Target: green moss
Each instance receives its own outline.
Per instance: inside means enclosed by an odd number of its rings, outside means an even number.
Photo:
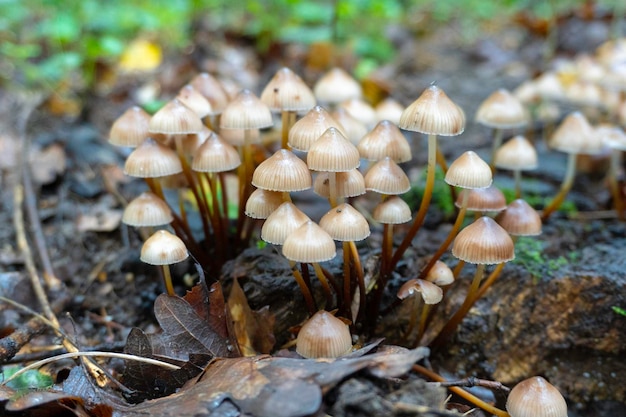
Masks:
[[[435,180],[431,202],[445,217],[450,217],[454,214],[456,209],[451,194],[449,186],[445,183],[443,172],[439,166],[437,166],[435,172]],[[425,190],[426,170],[423,170],[421,177],[417,184],[414,184],[408,192],[401,196],[407,203],[410,207],[414,208],[419,207]]]
[[[517,241],[515,246],[516,254],[516,259],[512,262],[524,267],[531,275],[535,281],[545,278],[552,278],[556,272],[565,266],[576,262],[581,255],[575,251],[571,252],[565,256],[562,255],[555,258],[550,258],[545,255],[545,242],[533,237],[520,237]]]

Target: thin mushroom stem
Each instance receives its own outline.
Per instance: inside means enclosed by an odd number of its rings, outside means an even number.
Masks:
[[[566,172],[564,179],[559,192],[548,206],[543,210],[542,217],[542,221],[546,221],[553,212],[558,209],[565,198],[567,194],[571,188],[575,177],[576,167],[576,162],[577,154],[571,153],[568,156]]]
[[[359,288],[359,310],[357,316],[357,320],[361,320],[363,315],[365,311],[366,301],[366,290],[365,285],[363,268],[361,262],[355,242],[349,242],[350,250],[352,254],[352,258],[354,262],[354,268],[356,272],[358,288]]]
[[[521,196],[521,170],[517,169],[513,171],[515,183],[515,198],[520,200]]]
[[[333,303],[333,299],[329,283],[319,263],[315,262],[312,265],[321,284],[324,293],[326,298],[326,309],[331,308]]]
[[[166,289],[167,294],[170,296],[176,296],[173,285],[169,265],[162,265],[163,277],[164,282]]]
[[[281,113],[282,128],[281,145],[282,149],[290,149],[288,145],[288,137],[289,131],[293,125],[295,121],[296,115],[295,111],[282,110]]]
[[[491,156],[490,163],[489,165],[493,175],[495,172],[495,154],[499,147],[501,146],[503,137],[503,130],[499,128],[495,128],[493,134],[493,140]]]
[[[462,199],[461,206],[454,224],[448,235],[444,241],[435,253],[430,259],[426,266],[422,270],[418,278],[420,279],[424,279],[434,265],[440,258],[447,249],[450,244],[459,231],[464,220],[468,202],[469,192],[465,192]]]
[[[311,316],[317,311],[316,305],[308,286],[297,267],[296,263],[292,261],[289,261],[291,270],[296,281],[299,286],[305,300],[308,309]]]
[[[448,167],[445,157],[443,153],[439,147],[437,147],[436,157],[437,163],[440,167],[444,175],[447,173]],[[450,185],[449,184],[449,188],[452,201],[456,201],[456,190],[454,186]]]
[[[618,168],[620,166],[622,157],[622,151],[614,149],[611,153],[609,170],[607,178],[611,192],[613,200],[613,206],[616,212],[619,219],[624,221],[624,203],[622,197],[622,195],[617,178]]]
[[[329,177],[329,202],[331,206],[331,208],[333,208],[337,206],[337,177],[336,172],[330,172],[328,173]]]
[[[243,243],[242,238],[245,217],[245,208],[246,202],[251,192],[251,183],[254,167],[251,138],[251,129],[244,129],[244,142],[242,151],[243,155],[243,163],[240,165],[238,173],[239,177],[239,206],[237,224],[237,235],[239,236],[241,243]]]
[[[461,271],[463,268],[465,264],[465,261],[461,260],[459,260],[457,264],[453,270],[453,275],[455,279],[459,276]]]
[[[351,272],[351,259],[350,242],[346,241],[342,242],[343,254],[343,283],[344,285],[343,290],[345,313],[348,318],[352,320],[351,312],[350,308],[351,304],[351,283],[352,279]]]
[[[420,322],[419,321],[417,336],[415,340],[414,347],[419,346],[421,340],[424,334],[428,320],[429,315],[433,304],[426,304],[422,309],[421,313]]]
[[[422,224],[428,210],[432,196],[432,192],[434,187],[436,158],[437,152],[437,135],[428,135],[428,155],[427,176],[425,188],[420,207],[416,215],[413,223],[400,245],[397,249],[393,256],[388,270],[392,271],[402,257],[405,251],[407,250]]]
[[[473,299],[479,288],[479,286],[484,274],[485,264],[477,264],[476,271],[473,280],[463,303],[459,309],[448,321],[439,333],[431,343],[431,348],[440,347],[449,337],[455,330],[467,313],[473,304]]]

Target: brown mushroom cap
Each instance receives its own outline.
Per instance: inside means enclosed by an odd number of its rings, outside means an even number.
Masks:
[[[211,103],[199,92],[191,85],[187,84],[181,89],[176,97],[176,99],[196,113],[200,118],[204,118],[212,113]]]
[[[333,127],[337,128],[345,136],[343,128],[322,106],[315,106],[303,117],[295,123],[289,131],[288,140],[288,145],[297,150],[304,151],[308,151],[310,147],[328,128]]]
[[[500,212],[506,208],[506,199],[503,193],[495,186],[491,185],[491,186],[484,188],[463,189],[458,195],[454,205],[460,208],[465,194],[468,194],[466,205],[466,209],[470,211],[481,212]]]
[[[247,199],[245,209],[245,214],[249,217],[256,219],[265,219],[283,203],[283,196],[282,192],[272,191],[260,189],[256,189]]]
[[[336,173],[337,198],[353,197],[365,194],[366,193],[364,177],[358,169],[354,169],[349,171]],[[330,181],[328,172],[321,172],[317,174],[314,183],[314,192],[319,195],[325,198],[329,198],[330,194]]]
[[[211,75],[207,73],[200,73],[193,78],[190,84],[208,100],[211,105],[211,114],[214,115],[221,114],[225,108],[229,101],[228,95],[221,82]]]
[[[335,358],[343,355],[349,352],[352,347],[352,340],[348,326],[341,320],[337,318],[327,311],[320,310],[311,317],[301,328],[296,341],[296,352],[306,358]]]
[[[119,118],[115,120],[110,130],[108,141],[115,146],[136,147],[149,137],[148,131],[150,119],[150,115],[138,106],[133,106],[124,112]]]
[[[412,157],[410,145],[398,127],[388,120],[382,120],[373,129],[362,138],[357,147],[362,157],[368,160],[378,161],[386,157],[391,158],[394,162],[399,163],[409,161]]]
[[[388,120],[398,126],[404,108],[401,104],[392,98],[386,98],[379,103],[375,108],[376,114],[379,121]]]
[[[235,148],[213,132],[207,139],[196,151],[192,161],[192,170],[200,172],[223,172],[232,170],[238,167],[241,163],[239,154]]]
[[[330,260],[336,256],[336,251],[335,244],[331,236],[319,226],[311,221],[307,221],[297,229],[287,236],[283,244],[282,253],[288,259],[295,262],[310,263],[317,263]]]
[[[263,225],[261,231],[261,238],[266,242],[277,245],[282,245],[287,237],[305,223],[311,219],[300,210],[292,202],[284,202],[274,211],[268,216]]]
[[[375,110],[371,105],[360,98],[354,98],[341,102],[339,106],[347,111],[353,118],[357,120],[363,125],[367,128],[371,128],[377,123],[377,119]]]
[[[356,147],[345,138],[338,129],[331,127],[325,131],[323,135],[316,141],[312,144],[307,155],[307,164],[310,169],[315,171],[336,172],[345,172],[359,167],[360,163],[360,156]]]
[[[263,90],[260,98],[273,112],[290,111],[303,113],[315,106],[316,101],[313,93],[300,77],[287,67],[279,69]]]
[[[427,89],[410,105],[403,112],[400,120],[399,127],[406,130],[441,136],[455,136],[463,133],[465,126],[465,116],[463,110],[457,105],[449,99],[445,92],[434,84]]]
[[[255,170],[253,174],[252,183],[255,187],[273,191],[289,192],[306,190],[312,186],[312,178],[307,164],[290,151],[284,149],[280,149],[269,158],[262,162]]]
[[[600,136],[596,133],[583,114],[579,112],[574,112],[569,114],[557,128],[549,140],[549,145],[556,150],[570,154],[579,154],[596,155],[602,153],[604,149],[603,143]]]
[[[165,225],[171,223],[173,219],[171,210],[167,203],[153,193],[145,192],[134,198],[123,211],[122,222],[131,226],[138,227],[147,227]]]
[[[177,135],[198,133],[202,130],[203,124],[199,116],[191,109],[178,100],[176,99],[170,101],[153,115],[149,123],[149,131],[152,133],[157,133],[169,135]]]
[[[334,240],[341,241],[360,241],[366,239],[370,234],[369,224],[363,215],[349,204],[343,203],[331,209],[320,219],[319,226],[327,232]]]
[[[150,178],[162,177],[175,174],[182,172],[182,166],[176,152],[166,146],[159,143],[150,138],[148,138],[130,153],[125,162],[124,171],[125,174],[133,177]]]
[[[451,164],[448,169],[445,176],[444,181],[451,185],[463,188],[485,188],[490,186],[492,182],[492,174],[491,169],[488,164],[481,159],[474,151],[466,151]]]
[[[541,377],[536,376],[518,383],[510,392],[506,404],[506,408],[511,417],[567,417],[567,404],[558,389]]]
[[[330,70],[325,74],[315,83],[313,91],[317,100],[323,103],[337,103],[354,98],[360,98],[362,95],[362,89],[359,83],[343,69],[336,67]]]
[[[250,91],[244,89],[228,104],[222,113],[220,119],[220,128],[227,129],[261,129],[269,127],[273,125],[273,119],[269,107]]]
[[[398,196],[391,196],[376,206],[372,214],[372,218],[377,222],[383,224],[401,224],[410,221],[412,216],[411,210],[407,203]]]
[[[510,261],[515,258],[514,249],[514,244],[508,233],[492,219],[489,217],[483,216],[459,232],[454,241],[452,249],[453,256],[466,262],[476,264],[496,264]]]
[[[510,235],[517,236],[534,236],[542,233],[542,222],[538,213],[527,203],[523,199],[518,199],[511,202],[506,209],[496,216],[496,222],[507,231]]]
[[[477,111],[475,119],[477,123],[493,128],[506,129],[525,126],[529,120],[528,112],[522,102],[513,95],[507,90],[501,88],[494,92],[482,102]]]
[[[355,118],[345,109],[341,107],[337,107],[331,114],[332,118],[342,127],[341,132],[350,142],[356,146],[369,129],[360,121]]]
[[[494,165],[500,169],[511,170],[518,170],[522,171],[527,170],[533,170],[537,168],[538,164],[538,160],[537,153],[532,143],[523,136],[517,135],[506,142],[496,150],[494,157]]]
[[[145,241],[142,247],[140,258],[143,262],[154,265],[168,265],[180,262],[186,259],[189,255],[184,243],[180,238],[166,230],[159,230]]]
[[[396,296],[402,300],[408,297],[415,295],[416,293],[420,293],[425,304],[429,304],[430,305],[439,303],[443,297],[443,291],[439,286],[430,281],[418,279],[410,279],[401,286]]]
[[[364,177],[366,189],[388,195],[396,195],[406,193],[410,188],[410,180],[401,168],[393,161],[388,157],[379,161],[370,168]]]
[[[432,282],[438,286],[442,286],[452,284],[455,280],[454,275],[451,269],[441,260],[437,260],[426,275],[426,280]]]

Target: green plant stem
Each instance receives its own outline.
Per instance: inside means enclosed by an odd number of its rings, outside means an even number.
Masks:
[[[427,176],[425,188],[420,207],[415,217],[415,219],[400,245],[397,249],[393,256],[389,267],[389,271],[392,271],[402,257],[405,251],[407,250],[422,224],[426,215],[432,197],[432,193],[434,186],[437,149],[437,135],[428,135],[428,157]]]
[[[461,204],[456,220],[452,228],[444,241],[435,253],[430,259],[426,266],[424,267],[419,275],[418,279],[425,279],[429,272],[435,264],[441,257],[455,237],[460,229],[465,217],[469,193],[467,192],[463,194],[463,198]]]
[[[613,206],[616,212],[619,219],[624,221],[624,203],[622,197],[622,195],[617,177],[618,170],[621,163],[622,155],[622,151],[613,149],[611,153],[609,170],[607,179],[612,196],[613,200]]]
[[[566,172],[564,180],[558,193],[549,205],[543,210],[542,215],[542,221],[546,221],[554,211],[558,209],[565,198],[567,194],[571,188],[575,177],[576,167],[576,162],[577,154],[570,153],[568,156]]]
[[[473,298],[479,287],[480,281],[483,279],[485,264],[477,264],[476,271],[473,280],[463,303],[459,309],[448,321],[436,337],[430,344],[431,348],[435,349],[442,346],[454,331],[465,316],[473,304]]]
[[[166,290],[167,294],[170,296],[176,296],[173,285],[170,270],[169,265],[162,265],[163,277]]]
[[[447,389],[458,395],[481,409],[498,417],[511,417],[507,412],[491,405],[470,393],[460,387],[447,387]],[[420,365],[415,364],[411,367],[414,371],[419,373],[436,382],[446,382],[446,379],[434,372]]]
[[[300,273],[295,262],[289,260],[290,267],[292,271],[294,277],[296,281],[299,286],[305,300],[308,309],[311,316],[317,311],[316,305],[309,288],[307,284]]]

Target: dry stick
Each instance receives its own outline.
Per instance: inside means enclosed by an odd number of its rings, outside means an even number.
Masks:
[[[559,192],[548,206],[543,210],[541,219],[545,222],[548,219],[552,212],[559,208],[564,199],[571,188],[575,177],[576,167],[576,162],[577,154],[571,153],[568,156],[567,167],[565,176]]]
[[[481,399],[461,388],[456,386],[451,386],[446,388],[485,411],[499,417],[511,417],[507,412],[487,403]],[[434,372],[418,364],[412,366],[413,370],[425,376],[434,381],[442,383],[446,382],[445,378]]]
[[[54,348],[52,345],[49,350],[43,350],[27,353],[16,355],[13,358],[1,363],[12,364],[17,364],[28,363],[41,360],[49,357],[67,353],[66,349],[62,347]],[[84,351],[96,351],[119,352],[123,350],[126,344],[126,341],[117,341],[119,342],[105,343],[96,346],[86,347]]]

